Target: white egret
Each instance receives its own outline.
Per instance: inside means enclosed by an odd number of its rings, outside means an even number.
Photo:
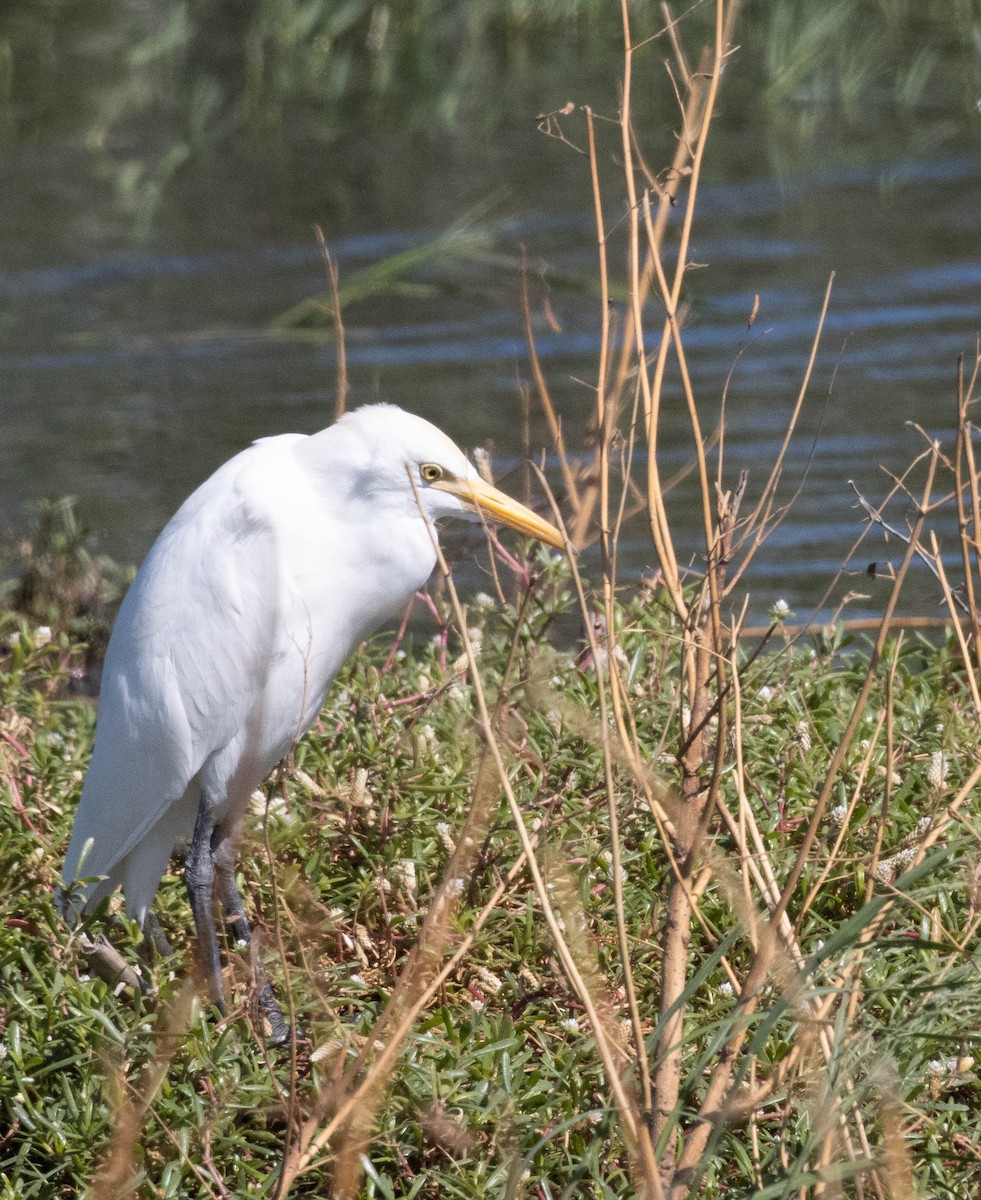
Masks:
[[[213,907],[215,889],[236,940],[246,943],[251,935],[234,879],[234,850],[251,794],[314,722],[335,673],[363,640],[405,606],[436,565],[430,523],[443,517],[479,514],[561,548],[563,538],[553,525],[483,481],[465,455],[436,426],[392,406],[379,404],[357,409],[314,436],[286,435],[263,439],[228,461],[185,502],[157,539],[122,604],[105,657],[95,743],[64,865],[63,882],[102,877],[70,892],[75,916],[121,885],[128,912],[142,924],[176,844],[190,838],[184,874],[210,997],[221,1009],[223,993]]]

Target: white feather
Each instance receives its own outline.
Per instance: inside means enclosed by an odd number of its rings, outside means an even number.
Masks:
[[[219,820],[240,820],[252,792],[315,719],[337,670],[364,638],[401,608],[430,575],[436,555],[406,470],[421,462],[438,461],[463,479],[476,475],[466,458],[435,426],[395,408],[382,405],[357,410],[315,436],[288,435],[261,440],[225,464],[184,503],[154,544],[121,607],[106,656],[95,746],[64,866],[63,879],[106,877],[83,892],[82,905],[88,907],[122,884],[129,912],[142,922],[176,843],[191,836],[202,795],[220,798]],[[458,498],[434,490],[421,496],[429,518],[465,511]]]

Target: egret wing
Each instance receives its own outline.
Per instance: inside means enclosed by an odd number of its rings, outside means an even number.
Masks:
[[[90,904],[122,882],[129,907],[145,910],[175,844],[191,834],[200,797],[202,773],[212,760],[239,760],[254,725],[249,709],[268,671],[280,601],[277,539],[263,502],[263,480],[276,473],[264,470],[294,437],[266,440],[230,461],[195,492],[166,527],[141,568],[121,608],[106,657],[94,753],[81,798],[64,869],[64,878],[107,876],[85,899]],[[261,746],[255,748],[257,779],[268,770]]]

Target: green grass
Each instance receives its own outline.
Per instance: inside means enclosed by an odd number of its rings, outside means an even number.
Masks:
[[[127,1100],[146,1093],[133,1159],[135,1195],[223,1195],[208,1162],[230,1195],[271,1195],[284,1146],[291,1064],[287,1051],[264,1053],[248,1021],[249,969],[232,954],[230,1019],[219,1023],[195,1003],[149,1094],[144,1081],[168,1003],[180,995],[189,964],[191,919],[176,865],[162,886],[157,907],[176,954],[151,971],[157,998],[143,1002],[90,976],[51,899],[95,727],[91,703],[65,698],[73,654],[67,635],[39,647],[26,624],[8,615],[0,626],[0,876],[6,881],[0,900],[0,1178],[3,1197],[77,1196],[98,1173]],[[971,904],[978,813],[970,810],[912,874],[864,893],[883,790],[881,747],[846,823],[831,817],[805,873],[800,896],[824,865],[832,869],[812,905],[796,912],[806,969],[776,964],[739,1065],[760,1083],[798,1053],[800,1061],[755,1111],[756,1154],[745,1117],[721,1123],[701,1165],[706,1196],[789,1196],[808,1186],[826,1125],[821,1099],[851,1090],[879,1153],[888,1096],[900,1110],[920,1195],[964,1197],[978,1188],[981,1097],[973,1064],[981,1023],[979,972]],[[263,956],[282,996],[285,985],[273,928],[279,921],[297,1011],[314,1053],[299,1060],[295,1088],[301,1110],[365,1044],[407,958],[470,802],[481,745],[474,732],[472,683],[452,664],[462,650],[452,632],[446,650],[423,634],[383,672],[388,640],[381,637],[351,662],[332,690],[318,727],[302,741],[266,821],[271,869],[257,814],[241,851],[239,880],[263,931]],[[517,874],[462,962],[415,1022],[385,1086],[362,1190],[364,1196],[634,1196],[628,1156],[590,1026],[562,971],[525,872]],[[570,649],[552,648],[548,634],[574,601],[562,568],[550,565],[522,625],[512,611],[473,607],[483,685],[493,696],[510,675],[504,735],[509,773],[572,944],[619,1028],[625,1019],[614,918],[602,754],[583,730],[595,711],[596,682]],[[752,663],[742,681],[746,774],[770,859],[778,877],[793,859],[800,827],[866,670],[861,645],[823,654],[804,642]],[[951,646],[906,642],[895,660],[893,700],[895,782],[880,857],[918,845],[924,817],[938,817],[977,756],[981,736],[960,691],[960,666]],[[721,960],[740,972],[752,957],[745,921],[737,917],[738,851],[728,834],[716,830],[688,983],[681,1120],[696,1105],[722,1043],[740,1018]],[[644,798],[625,772],[617,777],[627,923],[636,985],[652,1054],[658,1022],[660,900],[668,874],[661,840]],[[677,737],[670,626],[656,592],[619,610],[639,738],[652,757]],[[520,850],[508,816],[494,801],[447,937],[451,950]],[[802,1003],[829,995],[839,1029],[829,1061],[820,1057]],[[841,804],[857,784],[862,737],[871,737],[884,697],[878,693],[841,776]],[[291,1195],[325,1195],[327,1161],[294,1182]],[[134,962],[137,931],[117,915],[112,938]],[[896,904],[876,939],[862,947],[862,935],[889,896]],[[934,754],[947,754],[947,778],[937,787]],[[675,769],[661,754],[660,774],[670,786]]]

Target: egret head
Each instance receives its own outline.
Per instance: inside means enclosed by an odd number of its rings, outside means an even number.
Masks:
[[[444,434],[428,421],[391,405],[379,404],[358,408],[343,417],[333,429],[354,435],[361,443],[367,459],[371,490],[422,508],[431,521],[450,516],[461,516],[501,523],[558,548],[564,548],[563,536],[554,525],[484,481],[464,453]]]

